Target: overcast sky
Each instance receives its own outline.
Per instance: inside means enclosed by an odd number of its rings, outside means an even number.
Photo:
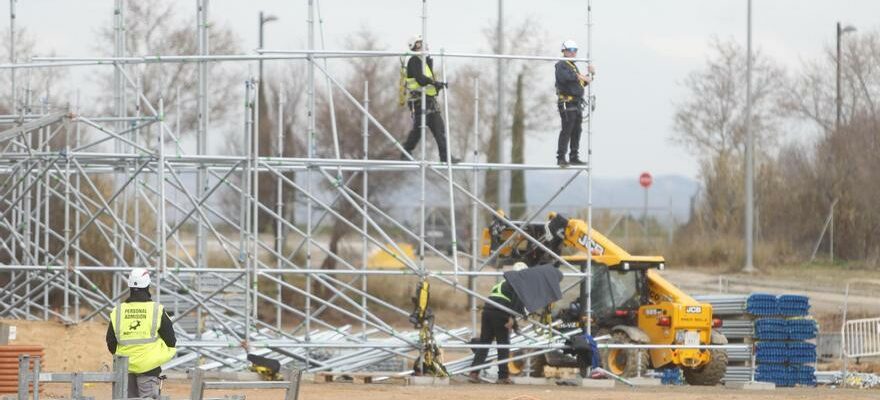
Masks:
[[[695,158],[671,142],[674,104],[684,93],[679,84],[689,72],[702,67],[712,38],[735,39],[744,45],[746,38],[746,0],[593,0],[593,59],[599,71],[594,88],[599,103],[594,122],[595,173],[602,176],[635,177],[643,170],[658,174],[698,175]],[[862,32],[876,29],[880,6],[879,0],[753,0],[753,43],[786,67],[795,68],[803,61],[817,58],[834,42],[836,21],[854,25]],[[38,38],[38,51],[54,50],[58,55],[86,55],[95,53],[93,41],[100,26],[111,23],[113,0],[18,0],[18,23]],[[387,48],[403,48],[408,37],[421,31],[421,0],[321,0],[321,7],[328,49],[341,48],[345,38],[362,25],[372,29]],[[211,0],[210,19],[234,28],[249,51],[257,45],[257,15],[260,10],[280,18],[266,27],[266,48],[302,48],[306,37],[307,0]],[[432,48],[475,53],[483,47],[482,31],[496,19],[497,0],[430,0],[428,28]],[[517,22],[530,15],[547,31],[546,55],[557,55],[560,41],[572,37],[587,49],[586,0],[504,0],[505,17]],[[556,129],[545,132],[533,132],[529,138],[527,162],[544,164],[554,162]],[[177,0],[181,13],[196,13],[196,0]],[[541,111],[558,121],[553,103]],[[3,29],[8,29],[8,15],[2,19]],[[551,64],[545,70],[552,75]]]

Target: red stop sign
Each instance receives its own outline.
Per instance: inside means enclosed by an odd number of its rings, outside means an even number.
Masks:
[[[653,181],[652,176],[649,172],[644,172],[640,175],[639,179],[639,183],[642,187],[646,189],[650,187]]]

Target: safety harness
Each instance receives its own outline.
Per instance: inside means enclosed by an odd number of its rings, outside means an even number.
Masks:
[[[559,87],[557,90],[558,102],[565,103],[575,100],[575,96],[569,95],[564,94],[559,91]],[[577,67],[573,62],[569,61],[564,61],[571,69],[576,75],[580,72]],[[578,82],[583,88],[585,85],[583,82],[579,81]]]

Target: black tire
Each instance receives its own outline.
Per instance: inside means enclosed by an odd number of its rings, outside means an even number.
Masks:
[[[649,355],[647,351],[643,349],[602,349],[600,352],[603,368],[616,375],[626,378],[644,375],[650,365]],[[618,344],[637,344],[626,333],[617,331],[612,334],[611,343]],[[641,365],[641,370],[638,369]]]
[[[682,368],[683,374],[686,382],[691,385],[700,386],[714,386],[720,383],[726,372],[728,361],[728,357],[726,351],[722,350],[709,350],[711,358],[708,364],[698,368]]]

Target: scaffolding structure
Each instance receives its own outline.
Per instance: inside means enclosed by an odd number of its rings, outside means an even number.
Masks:
[[[308,0],[308,50],[258,50],[256,55],[209,55],[208,0],[197,0],[198,54],[133,56],[126,51],[124,0],[114,1],[114,57],[44,57],[1,65],[12,76],[12,114],[0,116],[0,292],[0,318],[55,319],[68,323],[107,319],[112,307],[127,296],[125,276],[134,267],[153,269],[155,299],[175,314],[179,356],[165,367],[200,365],[204,368],[246,368],[246,352],[306,365],[309,370],[360,370],[389,359],[414,360],[420,347],[417,334],[389,324],[380,314],[409,315],[408,304],[391,304],[366,285],[375,276],[408,276],[452,287],[457,296],[467,296],[472,324],[467,328],[435,325],[439,346],[450,349],[505,346],[473,344],[478,302],[494,302],[477,289],[477,279],[497,279],[503,272],[485,269],[493,257],[479,256],[479,222],[485,216],[496,216],[537,246],[548,250],[480,198],[479,177],[489,171],[554,170],[569,177],[538,210],[513,218],[531,222],[543,218],[549,206],[580,176],[586,175],[588,184],[583,190],[591,226],[591,165],[561,169],[555,165],[524,165],[481,162],[478,149],[479,117],[475,114],[471,158],[458,164],[427,161],[423,95],[420,150],[410,154],[370,112],[368,82],[363,83],[365,96],[358,100],[329,70],[325,61],[332,58],[417,56],[438,58],[442,66],[448,57],[545,62],[563,59],[556,57],[423,51],[405,53],[384,51],[318,50],[315,43],[315,0]],[[211,62],[251,62],[261,60],[283,60],[308,64],[308,97],[307,158],[283,157],[286,133],[279,122],[272,156],[260,155],[259,81],[252,77],[243,84],[245,117],[240,136],[246,145],[241,154],[213,155],[208,153]],[[34,107],[30,90],[20,97],[14,79],[18,70],[98,65],[113,69],[114,115],[91,116],[81,113],[78,103],[68,107],[44,102]],[[152,104],[130,66],[147,63],[194,63],[198,64],[196,152],[188,155],[181,150],[179,124],[167,120],[164,99]],[[363,115],[362,132],[338,132],[333,124],[334,158],[316,156],[316,80],[324,79]],[[413,229],[368,197],[368,189],[386,183],[369,180],[370,174],[390,171],[419,176],[419,225]],[[451,255],[426,240],[427,182],[440,182],[446,187]],[[581,330],[560,331],[531,320],[509,347],[534,350],[530,356],[559,349],[565,338]],[[362,239],[360,260],[330,250],[319,231],[340,223]],[[575,266],[556,256],[570,289],[580,288],[585,320],[589,322],[591,262]],[[393,254],[405,267],[401,270],[367,269],[369,246]],[[306,202],[305,224],[290,222],[281,190],[292,190]],[[407,156],[405,160],[369,159],[367,150],[377,142],[395,147]],[[363,158],[341,158],[338,140],[357,136],[363,140]],[[276,182],[275,208],[260,197],[259,182],[267,176]],[[217,204],[219,195],[231,192],[238,196],[238,215],[230,215]],[[269,216],[277,234],[271,240],[261,236],[258,216]],[[451,372],[470,372],[470,357],[448,362]],[[416,258],[407,257],[398,239],[419,243]],[[333,258],[341,268],[328,271],[317,266],[318,256]],[[428,39],[428,1],[422,0],[422,37]],[[361,327],[325,320],[328,309]],[[357,221],[343,217],[340,207],[357,209]],[[474,82],[473,108],[480,110],[479,81]],[[470,227],[469,243],[461,239],[456,224]],[[301,306],[284,301],[284,295],[304,299]],[[14,5],[11,1],[11,32],[14,39]],[[587,143],[591,147],[591,123],[587,121]],[[451,135],[446,124],[447,141],[464,140]],[[444,97],[444,119],[448,120],[448,101]],[[360,179],[360,190],[352,189],[354,179]],[[327,186],[334,193],[328,201]]]

